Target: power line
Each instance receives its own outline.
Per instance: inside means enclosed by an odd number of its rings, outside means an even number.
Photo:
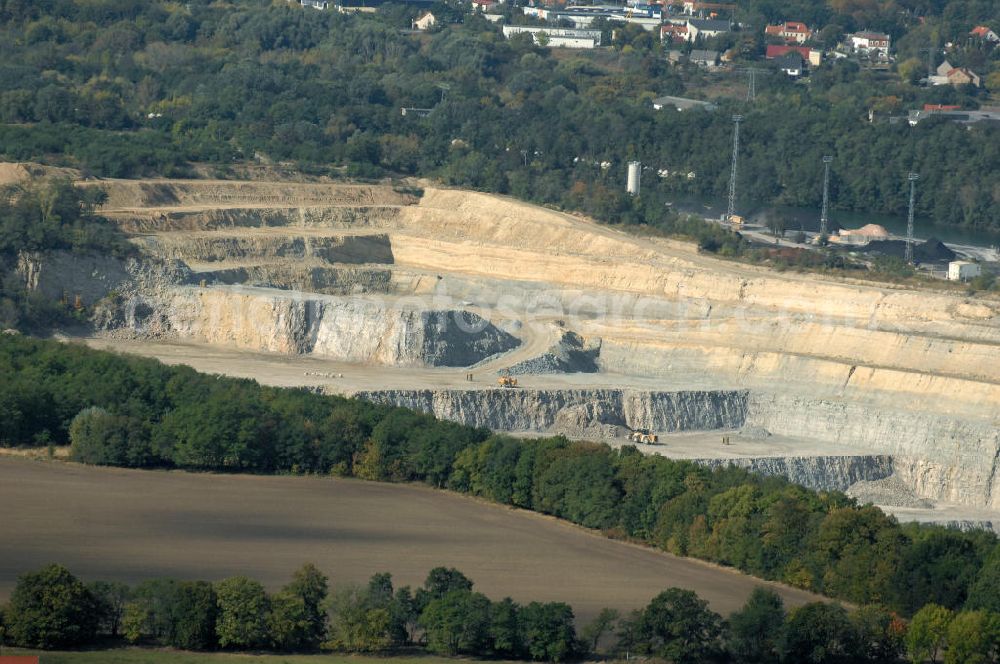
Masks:
[[[731,117],[734,124],[732,160],[726,221],[731,221],[735,215],[736,197],[737,169],[739,150],[739,133],[740,123],[745,119],[743,115],[736,114]]]
[[[829,187],[830,165],[833,160],[833,156],[823,156],[822,161],[824,165],[824,173],[823,196],[820,226],[820,237],[825,238],[828,234],[828,216],[829,194]]]
[[[765,76],[770,74],[770,70],[752,67],[744,67],[739,69],[736,71],[748,74],[748,84],[746,100],[748,102],[754,102],[756,97],[756,82],[757,76]]]
[[[910,264],[913,264],[914,224],[914,215],[915,193],[916,182],[920,177],[918,173],[911,172],[907,175],[910,183],[909,209],[908,213],[907,234],[905,252],[905,261]]]

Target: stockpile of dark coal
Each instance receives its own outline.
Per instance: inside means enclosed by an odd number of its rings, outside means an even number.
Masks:
[[[933,238],[914,246],[914,259],[918,262],[941,262],[950,261],[956,259],[956,254],[937,238]],[[904,258],[906,243],[902,240],[883,240],[870,242],[859,250],[867,253]]]
[[[952,261],[957,257],[956,253],[947,247],[946,245],[936,238],[931,238],[924,243],[914,247],[914,255],[917,260],[930,262],[933,261]]]

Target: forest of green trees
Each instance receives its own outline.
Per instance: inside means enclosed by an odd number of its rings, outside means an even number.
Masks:
[[[518,604],[508,597],[496,602],[473,590],[473,582],[456,569],[438,567],[430,571],[422,588],[394,587],[390,573],[374,574],[366,586],[348,585],[330,588],[328,578],[312,564],[305,564],[285,587],[272,594],[251,577],[233,577],[217,582],[154,579],[134,585],[101,581],[84,583],[63,567],[52,564],[21,576],[8,606],[0,608],[0,644],[46,649],[126,643],[191,650],[269,650],[281,652],[313,652],[321,649],[353,653],[427,652],[449,656],[552,662],[611,656],[618,658],[642,655],[677,664],[829,664],[914,662],[941,661],[951,664],[994,661],[1000,644],[1000,614],[988,610],[953,612],[931,603],[908,623],[877,605],[848,610],[837,604],[813,602],[787,611],[776,592],[758,586],[742,608],[724,620],[692,591],[671,587],[658,594],[643,608],[625,616],[607,608],[577,632],[572,607],[560,602]]]
[[[87,463],[135,467],[164,467],[235,472],[329,474],[392,482],[417,481],[552,515],[619,537],[644,542],[677,554],[701,558],[857,604],[877,604],[909,617],[931,602],[950,610],[1000,610],[1000,548],[995,535],[984,531],[967,532],[898,522],[873,506],[860,506],[839,492],[814,492],[779,478],[757,476],[732,468],[711,471],[696,464],[599,444],[571,442],[562,437],[523,440],[439,420],[417,412],[299,390],[263,387],[252,381],[200,374],[187,367],[168,367],[155,361],[7,334],[0,341],[0,422],[0,446],[71,444],[72,458]]]
[[[259,158],[294,161],[307,172],[362,176],[420,174],[460,185],[576,209],[606,221],[658,223],[665,215],[663,201],[681,195],[720,196],[727,188],[732,111],[746,114],[740,197],[763,204],[819,205],[823,153],[834,155],[833,202],[838,208],[897,213],[906,208],[906,172],[922,173],[917,213],[944,224],[1000,229],[1000,128],[984,122],[971,127],[929,121],[912,128],[905,123],[867,123],[868,109],[899,114],[928,101],[978,105],[983,91],[918,87],[894,75],[866,70],[849,61],[830,62],[814,72],[806,86],[773,75],[763,83],[756,104],[748,107],[736,94],[715,113],[654,113],[649,100],[663,94],[701,95],[709,75],[667,64],[660,44],[648,35],[622,30],[611,52],[560,54],[532,45],[528,37],[505,41],[495,25],[439,4],[441,15],[463,19],[427,36],[403,34],[413,10],[389,4],[376,14],[351,16],[307,10],[280,0],[227,4],[196,0],[185,4],[130,0],[50,1],[0,0],[0,151],[7,159],[57,161],[99,176],[184,175],[190,162],[214,163],[222,174],[232,162]],[[900,36],[901,48],[917,55],[932,26],[942,38],[997,17],[995,2],[986,0],[790,3],[750,0],[739,5],[738,20],[804,19],[838,37],[840,29],[881,28]],[[648,178],[639,201],[622,194],[624,163],[633,158],[684,177]],[[400,115],[403,106],[435,109],[427,118]],[[748,59],[764,46],[759,37],[751,37]],[[996,50],[976,57],[992,68]]]

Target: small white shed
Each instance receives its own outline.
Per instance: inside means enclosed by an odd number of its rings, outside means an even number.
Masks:
[[[954,281],[965,281],[977,277],[981,275],[981,266],[976,263],[968,261],[953,261],[949,263],[948,275],[948,279]]]

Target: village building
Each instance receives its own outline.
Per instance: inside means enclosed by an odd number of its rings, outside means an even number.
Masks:
[[[776,25],[768,25],[765,29],[765,35],[768,36],[782,39],[787,43],[803,44],[811,38],[813,34],[805,23],[791,21]]]

